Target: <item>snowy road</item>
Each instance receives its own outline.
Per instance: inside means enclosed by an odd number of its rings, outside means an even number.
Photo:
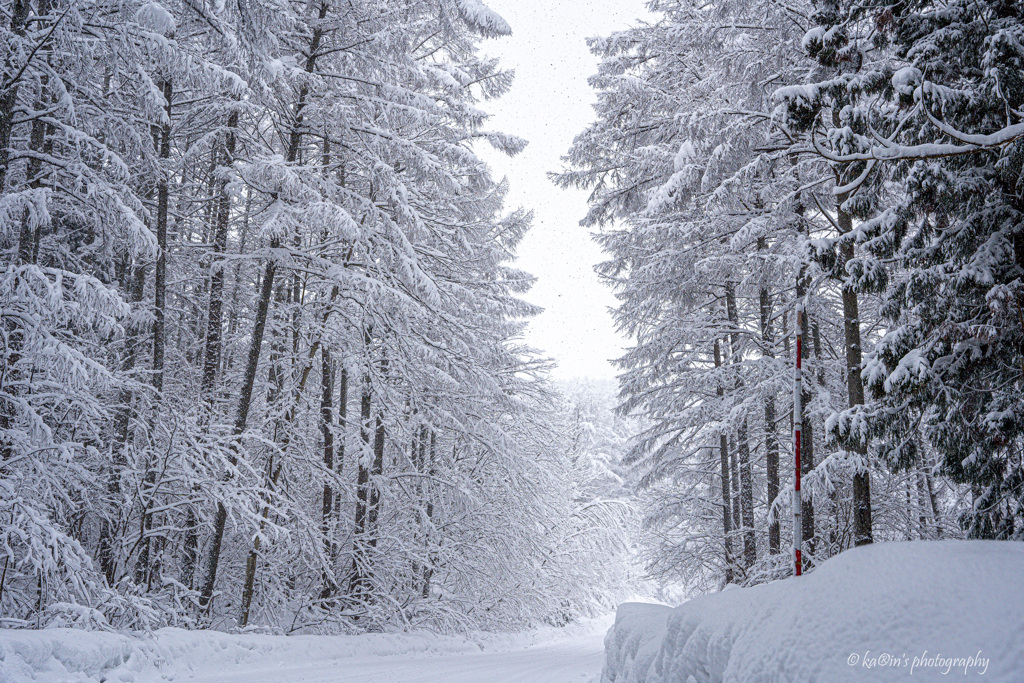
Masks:
[[[263,662],[257,667],[241,665],[236,669],[205,670],[171,679],[199,683],[339,683],[347,682],[374,683],[590,683],[599,677],[603,659],[602,633],[552,645],[541,645],[513,651],[441,655],[404,655],[373,657],[342,657],[333,660],[308,663],[299,661]]]
[[[513,633],[483,632],[444,635],[425,630],[338,635],[279,635],[165,628],[149,634],[132,635],[64,628],[35,630],[0,629],[0,683],[422,683],[590,683],[598,679],[604,660],[603,641],[614,615],[608,614],[558,628],[545,626]]]

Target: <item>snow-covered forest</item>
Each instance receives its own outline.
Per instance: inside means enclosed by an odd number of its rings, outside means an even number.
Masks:
[[[576,138],[557,183],[592,190],[586,224],[595,227],[609,258],[599,269],[621,300],[615,319],[636,342],[620,363],[623,407],[650,423],[627,458],[647,499],[648,561],[652,573],[707,590],[780,578],[793,573],[794,404],[802,421],[800,540],[807,569],[853,546],[882,541],[965,537],[1021,540],[1024,536],[1024,145],[1024,6],[1017,2],[962,0],[944,2],[720,0],[652,0],[655,20],[589,42],[602,62],[590,82],[599,94],[595,121]],[[796,307],[802,306],[802,393],[795,397]]]
[[[210,648],[275,651],[272,634],[344,634],[423,629],[447,633],[553,628],[606,613],[641,589],[685,597],[790,578],[798,544],[804,573],[851,548],[882,542],[945,539],[924,549],[859,549],[828,564],[806,595],[792,582],[757,587],[765,616],[792,594],[832,619],[831,586],[899,559],[972,568],[968,551],[989,555],[1007,582],[1022,561],[1016,545],[958,540],[1024,541],[1024,4],[1005,0],[651,0],[632,28],[593,38],[595,113],[551,175],[552,187],[590,192],[583,226],[544,226],[598,242],[607,256],[596,271],[618,299],[612,316],[630,346],[617,362],[618,383],[553,380],[552,360],[526,342],[534,277],[515,264],[533,213],[508,204],[509,180],[494,177],[486,159],[522,152],[528,141],[490,128],[488,108],[512,87],[514,74],[486,51],[514,28],[480,0],[2,0],[0,17],[0,629],[80,629],[137,633],[171,627],[235,631]],[[609,666],[632,670],[637,647],[665,636],[668,610],[633,610],[653,636],[609,638]],[[755,636],[760,623],[702,602],[679,619],[734,619]],[[186,653],[204,640],[166,628],[159,647]],[[34,668],[32,635],[14,644],[26,670]],[[103,652],[136,649],[107,633]],[[686,633],[670,630],[666,648],[685,649]],[[309,640],[303,653],[328,658],[331,648]],[[747,651],[750,672],[773,666]],[[359,640],[383,650],[399,641]]]
[[[590,401],[561,399],[544,377],[546,361],[521,343],[521,330],[535,309],[520,299],[533,278],[509,265],[531,214],[502,206],[506,185],[493,179],[478,154],[483,145],[514,155],[526,142],[488,129],[484,105],[507,89],[513,75],[479,51],[480,40],[509,33],[506,22],[475,0],[258,2],[19,0],[2,4],[3,86],[0,108],[0,314],[3,318],[0,375],[0,618],[4,627],[78,626],[127,628],[264,626],[283,631],[422,626],[445,630],[563,622],[608,607],[621,589],[631,513],[613,471],[629,429]]]

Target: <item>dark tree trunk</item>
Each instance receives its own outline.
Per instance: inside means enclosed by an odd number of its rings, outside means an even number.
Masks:
[[[856,290],[844,283],[842,294],[844,321],[844,344],[846,356],[846,374],[849,404],[851,408],[865,403],[861,371],[862,353],[858,298]],[[870,484],[869,471],[857,471],[853,476],[852,488],[853,508],[853,540],[855,546],[869,544],[873,542]],[[849,234],[853,228],[851,215],[842,207],[849,197],[849,193],[839,193],[836,198],[837,223],[841,234]],[[842,244],[840,258],[845,265],[855,257],[853,242],[847,241]],[[855,451],[866,457],[866,443],[858,436],[855,442]],[[835,169],[837,186],[842,183],[844,169],[838,165]],[[839,109],[833,109],[832,115],[833,125],[838,128],[840,124]]]
[[[270,457],[266,471],[265,486],[268,497],[260,512],[257,533],[247,559],[243,586],[239,625],[243,627],[247,625],[249,620],[251,604],[255,589],[256,567],[261,547],[262,533],[265,529],[269,519],[271,508],[269,497],[276,488],[283,469],[284,461],[279,461],[275,466],[274,457]],[[318,338],[310,347],[307,359],[304,363],[297,383],[291,395],[291,402],[285,411],[280,424],[290,426],[294,424],[297,409],[315,361],[316,356],[322,345],[322,341]],[[283,395],[283,374],[278,373],[277,377],[281,384],[275,385],[272,381],[267,404],[275,402],[278,396]],[[332,290],[320,324],[326,324],[333,303],[339,292],[339,287],[335,286]],[[285,429],[281,435],[279,451],[283,454],[287,453],[291,436],[291,429]],[[277,367],[276,361],[272,360],[271,370]],[[275,425],[275,439],[277,429]]]
[[[754,528],[752,474],[749,445],[747,434],[748,430],[746,417],[744,416],[737,431],[737,452],[739,459],[740,489],[740,520],[743,533],[744,559],[744,566],[748,571],[756,561],[756,537]],[[734,284],[730,282],[726,286],[726,295],[727,313],[731,329],[730,335],[731,345],[731,362],[735,365],[741,364],[741,349],[739,337],[739,326]],[[739,388],[743,385],[742,380],[737,378]]]
[[[10,162],[10,143],[13,127],[15,108],[17,103],[20,81],[14,81],[0,95],[0,194],[4,191],[6,178]],[[9,25],[10,32],[22,39],[26,33],[26,23],[30,10],[30,0],[14,0],[10,7],[11,17]],[[16,60],[18,50],[10,50],[5,57],[2,76],[5,81],[15,77],[20,66]]]
[[[742,529],[742,524],[740,502],[740,475],[738,465],[738,458],[736,453],[735,444],[732,440],[727,437],[726,442],[726,450],[730,452],[730,474],[732,514],[731,526],[734,532]]]
[[[813,489],[802,486],[802,526],[803,554],[805,561],[813,558],[816,548],[815,510],[813,494]],[[801,450],[801,475],[804,482],[815,468],[814,440],[814,422],[809,414],[805,412],[802,429]],[[811,399],[811,394],[805,391],[802,395],[802,403],[806,407]],[[808,344],[803,344],[804,367],[809,356]]]
[[[384,416],[383,410],[379,409],[375,419],[375,427],[373,451],[374,456],[371,477],[377,481],[371,481],[370,498],[367,515],[367,525],[371,532],[370,547],[375,548],[378,540],[376,531],[380,508],[380,492],[379,479],[383,473],[385,435]]]
[[[170,180],[170,171],[166,164],[170,157],[171,141],[171,129],[170,122],[173,93],[173,86],[170,78],[162,82],[162,91],[165,101],[165,113],[168,120],[160,127],[156,137],[161,165],[157,187],[157,208],[155,226],[157,253],[154,270],[154,301],[152,335],[152,383],[157,407],[163,400],[165,338],[166,279],[167,236]],[[147,462],[143,486],[144,509],[141,520],[141,532],[142,542],[136,570],[136,581],[141,584],[151,585],[156,569],[154,563],[151,533],[153,519],[150,510],[155,503],[156,471],[157,463],[151,457]]]
[[[735,560],[732,547],[732,527],[731,520],[732,514],[730,472],[730,460],[727,436],[724,431],[719,435],[720,445],[720,471],[722,495],[723,531],[725,558],[725,580],[727,584],[734,581],[734,570]],[[714,341],[714,357],[715,367],[720,369],[723,365],[719,339]],[[719,398],[723,397],[724,391],[720,383],[716,390]]]
[[[152,384],[159,400],[163,388],[165,337],[166,263],[170,175],[167,163],[170,157],[171,141],[171,131],[170,122],[173,87],[171,80],[167,78],[162,85],[162,90],[165,101],[165,112],[168,120],[159,130],[159,157],[162,163],[157,188],[156,238],[158,250],[154,273],[153,367],[153,375]]]
[[[342,365],[339,378],[338,423],[337,453],[335,459],[335,471],[339,478],[344,470],[344,462],[346,454],[346,442],[348,431],[347,411],[348,401],[348,369]],[[336,489],[334,501],[335,521],[339,520],[341,516],[341,491]],[[333,544],[332,567],[337,568],[339,549],[336,539]],[[337,529],[333,532],[337,535]]]
[[[426,502],[426,532],[424,536],[424,540],[428,561],[423,567],[422,576],[421,597],[426,600],[430,595],[430,587],[436,559],[430,551],[432,533],[432,522],[434,511],[431,482],[428,478],[425,488]],[[429,460],[427,464],[427,473],[432,480],[435,473],[436,447],[436,433],[430,429],[429,442]]]
[[[322,346],[321,385],[320,427],[323,445],[324,482],[322,494],[322,517],[321,532],[323,537],[325,561],[329,563],[336,554],[333,536],[334,499],[335,495],[332,482],[335,466],[334,462],[333,413],[333,370],[329,351],[326,346]],[[323,586],[320,599],[327,599],[336,589],[336,581],[332,572],[325,570],[322,577]]]
[[[241,627],[248,625],[252,598],[254,594],[256,566],[261,544],[261,534],[257,533],[247,559],[239,621]],[[304,128],[304,116],[309,94],[308,86],[304,83],[300,89],[293,120],[285,160],[290,163],[298,159]],[[314,71],[323,34],[322,22],[326,15],[328,8],[327,2],[321,2],[318,21],[312,33],[309,51],[306,58],[305,71],[310,74]],[[267,488],[273,490],[284,466],[282,461],[275,467],[271,457],[267,470]],[[300,278],[296,272],[292,279],[291,296],[286,298],[293,303],[298,303],[300,299]],[[308,364],[304,369],[300,386],[295,393],[295,400],[298,400],[317,349],[314,345]],[[293,358],[297,355],[298,349],[298,306],[293,321]],[[265,528],[269,513],[269,502],[262,507],[259,525],[259,533]],[[285,413],[284,424],[290,424],[294,417],[295,406],[293,404]],[[286,431],[280,449],[283,454],[287,449],[288,435]],[[293,235],[293,243],[297,248],[300,244],[300,235]],[[277,380],[283,382],[283,375],[278,375]]]
[[[243,269],[241,262],[237,262],[232,273],[234,281],[231,296],[231,307],[228,315],[227,328],[228,336],[234,336],[238,328],[238,321],[239,301],[242,289]],[[246,196],[242,213],[239,234],[238,254],[245,254],[248,240],[250,224],[249,219],[252,206],[252,189],[247,187]],[[234,367],[233,358],[229,355],[224,361],[224,367]]]
[[[38,188],[42,186],[43,177],[41,156],[48,147],[52,147],[52,142],[48,142],[47,133],[49,127],[39,116],[32,120],[29,142],[29,150],[34,153],[29,157],[26,172],[26,178],[31,188]],[[29,213],[26,209],[19,236],[18,255],[18,262],[22,264],[37,263],[40,234],[39,225],[33,231],[29,217]],[[47,98],[45,91],[49,78],[45,75],[40,78],[39,93],[35,105],[35,109],[40,111],[44,109]],[[44,1],[44,7],[40,8],[43,13],[49,11]]]
[[[371,487],[370,478],[373,464],[366,461],[371,448],[371,389],[369,373],[364,376],[360,405],[360,430],[361,450],[358,457],[356,501],[354,518],[353,551],[353,565],[349,593],[356,597],[362,597],[367,589],[366,565],[368,561],[366,557],[367,551],[365,546],[369,532],[368,523],[368,511],[371,496],[370,491]]]
[[[861,373],[862,357],[861,336],[858,299],[857,293],[852,287],[844,285],[842,293],[844,320],[847,385],[850,408],[864,404],[865,399]],[[856,546],[868,544],[873,542],[870,473],[866,469],[853,474],[853,514],[854,518],[853,539]],[[847,195],[840,195],[837,199],[837,219],[842,232],[847,233],[852,230],[852,220],[850,215],[841,208]],[[842,247],[841,259],[846,264],[854,257],[854,245],[846,241]],[[862,456],[866,455],[866,445],[858,435],[855,450]]]
[[[779,474],[779,441],[775,430],[776,410],[774,396],[770,391],[765,393],[764,405],[767,501],[771,515],[773,503],[778,496],[780,487]],[[763,348],[763,352],[767,358],[774,358],[774,334],[771,322],[772,307],[770,294],[766,286],[761,286],[759,293],[760,320]],[[774,514],[768,528],[768,549],[770,554],[779,554],[781,545],[781,533],[780,520]],[[759,252],[766,249],[766,238],[760,237],[757,243]]]
[[[827,530],[826,540],[827,544],[825,559],[838,553],[837,547],[838,543],[838,525],[836,521],[839,506],[837,489],[834,485],[829,491],[828,506],[825,516],[832,521],[826,524]],[[810,324],[814,354],[814,358],[818,361],[817,376],[817,382],[819,387],[825,386],[824,364],[819,323],[811,319]],[[815,535],[818,530],[814,530]]]
[[[20,65],[14,59],[21,54],[19,50],[9,50],[0,73],[0,82],[7,81],[7,87],[0,96],[0,195],[2,195],[10,156],[10,142],[13,129],[13,122],[20,83],[15,77]],[[15,262],[19,265],[35,265],[37,261],[39,229],[32,232],[27,209],[21,221]],[[24,341],[23,332],[19,325],[8,323],[6,340],[9,351],[3,362],[13,370],[17,366]],[[16,0],[11,7],[10,32],[21,39],[25,36],[30,6],[29,0]],[[32,123],[29,144],[30,151],[39,153],[45,146],[45,127],[37,117]],[[31,187],[39,187],[41,183],[41,161],[34,155],[29,158],[26,177]],[[8,430],[11,425],[11,407],[5,401],[0,407],[0,432]],[[48,78],[44,74],[39,81],[39,96],[36,108],[41,110]],[[0,448],[0,460],[6,461],[13,455],[9,443],[4,443]],[[0,389],[4,388],[7,373],[0,372]],[[43,0],[40,13],[46,13],[48,6],[47,0]]]
[[[202,399],[207,405],[207,411],[212,413],[214,392],[222,354],[222,342],[224,287],[225,280],[223,264],[216,262],[223,259],[227,251],[227,241],[231,202],[227,177],[220,179],[218,202],[209,287],[209,293],[201,394]],[[236,142],[235,131],[238,124],[238,113],[233,111],[228,121],[228,129],[224,146],[224,165],[230,165],[233,160]]]

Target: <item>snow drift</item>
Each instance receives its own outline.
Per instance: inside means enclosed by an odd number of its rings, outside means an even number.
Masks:
[[[952,680],[984,676],[984,680],[1024,681],[1024,544],[994,541],[937,541],[876,544],[852,549],[825,562],[811,575],[699,597],[671,610],[656,605],[622,604],[606,640],[606,659],[601,683],[648,683],[775,680],[814,681],[875,680]]]

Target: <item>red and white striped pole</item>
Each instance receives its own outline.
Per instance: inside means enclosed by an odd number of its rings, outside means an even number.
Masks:
[[[794,441],[795,471],[793,495],[793,539],[795,570],[795,575],[800,576],[802,572],[802,559],[801,555],[802,535],[801,465],[802,411],[802,353],[803,331],[803,303],[797,303],[795,310],[795,340],[796,356],[794,378]]]

